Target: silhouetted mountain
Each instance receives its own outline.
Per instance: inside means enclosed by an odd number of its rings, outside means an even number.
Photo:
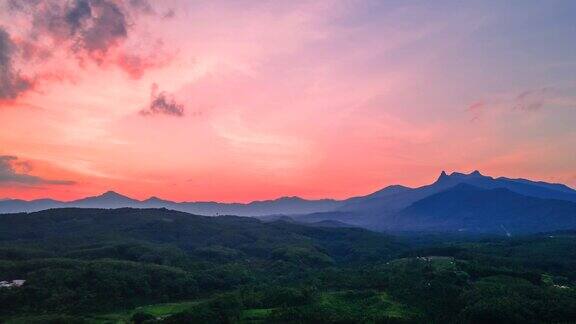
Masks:
[[[444,191],[430,196],[416,202],[395,215],[381,219],[379,226],[388,230],[415,231],[462,231],[474,233],[498,233],[512,235],[570,229],[576,228],[576,203],[552,199],[543,199],[522,195],[505,188],[483,189],[464,183]]]
[[[417,188],[410,188],[399,186],[391,186],[367,196],[345,200],[339,210],[294,216],[294,221],[310,223],[328,220],[343,222],[371,229],[384,230],[453,231],[463,230],[479,232],[504,233],[502,226],[507,225],[506,219],[516,226],[511,232],[513,233],[576,228],[572,220],[576,214],[571,208],[576,202],[576,191],[564,185],[532,181],[524,179],[494,178],[482,175],[478,170],[468,174],[442,172],[434,183]],[[452,205],[450,200],[442,201],[446,206],[440,203],[434,204],[423,204],[438,195],[449,192],[453,189],[463,190],[466,186],[477,189],[467,191],[470,199],[462,201],[458,209],[451,210],[447,208]],[[538,226],[534,213],[540,213],[551,219],[539,221],[548,222],[546,226]],[[467,219],[467,208],[474,212],[472,219]],[[491,198],[485,191],[495,195],[504,192],[503,196]],[[510,208],[508,213],[491,207]],[[489,217],[493,217],[498,223],[489,223]],[[476,194],[478,201],[472,199]],[[521,218],[525,213],[527,218]]]
[[[501,188],[505,188],[518,193],[528,196],[543,198],[558,199],[572,201],[576,201],[576,190],[570,188],[564,185],[558,184],[554,184],[538,181],[532,181],[524,179],[513,179],[502,177],[498,178],[494,178],[482,175],[479,171],[475,171],[469,174],[453,173],[449,176],[444,173],[438,180],[437,184],[453,186],[462,183],[467,183],[482,188],[488,189]]]
[[[135,208],[164,208],[196,214],[209,216],[222,215],[253,216],[258,216],[276,214],[305,214],[317,212],[334,210],[341,205],[341,201],[328,199],[316,200],[308,200],[297,197],[284,197],[274,200],[256,201],[248,203],[188,202],[175,202],[154,197],[141,201],[122,195],[113,191],[109,191],[100,195],[67,202],[45,199],[28,201],[20,200],[9,200],[0,201],[0,213],[34,212],[47,209],[72,207],[81,208],[120,208],[124,207]]]
[[[0,201],[0,213],[13,213],[29,211],[37,211],[61,207],[63,206],[63,202],[58,201],[50,199],[41,199],[29,201],[17,199],[7,199]]]
[[[443,170],[437,180],[432,184],[412,189],[400,186],[391,186],[368,196],[347,200],[339,210],[344,211],[388,213],[394,213],[423,198],[455,186],[462,183],[470,184],[484,189],[504,188],[525,195],[534,197],[556,199],[572,201],[576,202],[576,190],[563,185],[532,181],[524,179],[495,178],[482,175],[479,171],[475,171],[469,174],[455,172],[449,175]]]
[[[541,181],[533,181],[525,179],[519,178],[515,179],[503,177],[497,178],[499,180],[503,180],[511,182],[516,182],[525,184],[529,184],[536,185],[550,189],[564,192],[572,194],[576,193],[575,192],[575,190],[563,184],[555,183],[549,183]]]
[[[174,202],[167,200],[162,199],[154,196],[152,196],[147,199],[142,201],[143,204],[148,204],[152,205],[159,204],[167,204],[174,203]]]
[[[98,196],[89,197],[73,201],[69,203],[70,207],[95,208],[109,208],[132,207],[136,207],[141,202],[139,201],[120,194],[113,191],[108,191]]]
[[[576,191],[564,185],[522,179],[498,178],[482,175],[478,170],[467,174],[456,172],[449,174],[443,171],[434,183],[416,188],[395,185],[389,186],[366,196],[356,197],[341,201],[327,199],[321,200],[307,200],[297,197],[285,197],[274,200],[256,201],[247,204],[235,203],[200,202],[175,202],[154,197],[141,201],[110,191],[99,196],[91,197],[69,202],[61,202],[47,199],[31,201],[13,200],[0,201],[0,213],[37,211],[51,208],[70,207],[95,208],[118,208],[122,207],[141,208],[164,208],[201,215],[271,216],[261,219],[267,221],[272,221],[288,214],[294,222],[311,224],[328,221],[381,230],[406,230],[409,223],[414,229],[451,231],[459,230],[503,232],[501,224],[505,224],[504,218],[508,217],[515,225],[521,215],[513,213],[528,213],[515,204],[518,200],[516,196],[526,197],[522,201],[528,206],[535,201],[545,201],[546,209],[533,209],[552,217],[558,217],[558,222],[551,222],[549,230],[571,228],[569,216],[566,202],[576,203]],[[465,211],[467,207],[475,209],[474,223],[485,219],[478,216],[499,217],[497,224],[459,223],[454,219],[457,215],[448,213],[448,207],[438,204],[432,205],[419,203],[430,197],[454,188],[462,189],[461,185],[474,186],[478,191],[470,191],[470,195],[478,194],[480,205],[472,205],[472,199],[464,201],[454,213]],[[489,191],[506,189],[506,194],[491,201],[482,189]],[[428,223],[417,224],[409,218],[402,220],[399,215],[409,215],[417,219],[428,215],[432,217]],[[499,207],[516,206],[508,214],[490,207],[493,202],[499,202]],[[520,231],[531,231],[539,227],[526,224],[526,227],[518,227]],[[548,215],[545,211],[554,211],[556,215]],[[466,207],[465,201],[469,201],[471,205]],[[443,222],[441,217],[447,217]],[[462,218],[463,223],[468,219]]]

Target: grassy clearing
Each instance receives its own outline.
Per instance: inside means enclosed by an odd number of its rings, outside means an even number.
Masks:
[[[94,315],[90,317],[97,323],[129,323],[130,318],[137,312],[141,312],[150,314],[156,317],[162,317],[178,313],[183,311],[201,302],[197,300],[195,301],[186,301],[174,303],[167,303],[150,305],[137,307],[137,308],[130,310],[113,313]]]
[[[199,303],[199,301],[187,301],[185,302],[175,303],[159,304],[141,307],[138,308],[134,311],[141,311],[152,315],[158,317],[177,313],[185,310]]]
[[[375,316],[402,319],[415,317],[414,316],[417,312],[403,304],[393,300],[386,292],[369,292],[347,291],[337,291],[323,294],[321,298],[321,304],[336,306],[338,308],[347,309],[351,312],[359,312],[365,314],[371,314]]]
[[[385,310],[385,314],[389,317],[396,318],[409,318],[413,316],[415,312],[404,305],[393,300],[391,298],[386,292],[380,292],[378,295],[381,300],[386,306]]]
[[[270,308],[271,309],[250,309],[242,311],[242,313],[240,319],[242,323],[264,323],[269,315],[271,314],[274,309]]]

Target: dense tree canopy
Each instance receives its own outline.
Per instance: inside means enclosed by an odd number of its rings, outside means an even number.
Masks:
[[[281,221],[269,223],[247,218],[231,217],[208,218],[164,210],[97,210],[65,209],[30,214],[0,215],[0,280],[26,280],[22,287],[0,288],[0,320],[17,323],[75,323],[118,322],[105,316],[120,312],[122,321],[138,323],[255,323],[259,322],[338,323],[414,323],[423,322],[450,323],[559,323],[576,321],[575,261],[576,235],[567,232],[517,238],[444,236],[411,234],[407,237],[393,237],[360,229],[311,227]]]

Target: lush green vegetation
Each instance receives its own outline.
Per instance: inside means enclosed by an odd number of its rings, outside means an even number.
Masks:
[[[0,280],[26,279],[22,287],[0,288],[0,322],[19,323],[307,323],[319,322],[340,323],[564,323],[576,321],[576,234],[567,232],[518,238],[475,238],[442,235],[426,236],[414,234],[397,238],[360,229],[311,227],[283,222],[265,223],[250,218],[228,217],[208,218],[165,210],[143,210],[125,209],[111,210],[66,209],[27,214],[0,215]]]

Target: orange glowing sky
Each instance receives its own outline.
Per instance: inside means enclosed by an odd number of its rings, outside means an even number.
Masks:
[[[476,169],[493,176],[522,177],[576,185],[576,3],[572,1],[511,2],[503,1],[227,1],[76,0],[62,1],[0,0],[0,196],[28,199],[44,197],[71,199],[113,190],[141,199],[152,195],[175,200],[247,201],[296,195],[308,198],[341,198],[368,193],[389,184],[420,185],[433,181],[441,170],[466,172]]]

